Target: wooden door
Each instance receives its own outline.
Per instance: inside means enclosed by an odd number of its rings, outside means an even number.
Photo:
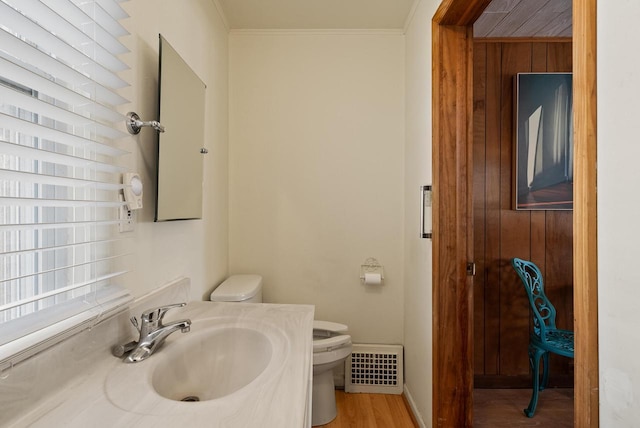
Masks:
[[[473,181],[474,233],[474,253],[477,270],[474,287],[474,378],[476,387],[528,387],[531,381],[527,349],[531,325],[528,300],[520,281],[510,264],[510,258],[517,257],[533,260],[544,274],[546,292],[557,310],[557,324],[558,328],[573,329],[573,284],[572,211],[512,211],[513,130],[514,76],[520,72],[572,72],[572,46],[570,42],[498,42],[477,40],[474,44]],[[573,360],[552,355],[550,385],[569,387],[573,385]]]

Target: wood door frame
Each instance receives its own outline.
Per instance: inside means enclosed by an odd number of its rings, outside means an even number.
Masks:
[[[433,422],[434,427],[471,427],[473,423],[473,300],[472,279],[466,275],[466,265],[472,258],[472,180],[473,44],[472,25],[491,0],[443,0],[433,19],[433,182],[434,186],[433,201]],[[575,152],[573,229],[574,265],[574,307],[576,343],[574,393],[574,426],[588,428],[599,427],[597,260],[596,133],[596,10],[597,0],[573,0],[573,63]]]

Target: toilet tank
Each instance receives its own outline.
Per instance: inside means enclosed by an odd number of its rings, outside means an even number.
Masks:
[[[210,300],[217,302],[231,302],[258,303],[262,303],[262,276],[253,274],[247,274],[245,275],[232,275],[219,285],[210,295]]]

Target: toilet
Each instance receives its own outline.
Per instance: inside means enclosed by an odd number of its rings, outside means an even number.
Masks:
[[[345,361],[352,351],[351,337],[344,333],[348,330],[346,325],[325,321],[314,320],[313,331],[313,381],[312,404],[312,426],[327,424],[337,416],[335,396],[335,389],[332,369]],[[229,302],[262,303],[262,277],[258,275],[233,275],[217,287],[210,295],[210,300],[216,302]]]
[[[343,363],[352,351],[351,337],[345,333],[349,327],[342,324],[325,321],[314,320],[313,327],[313,382],[312,405],[312,426],[327,424],[337,416],[335,396],[335,389],[333,373],[333,368]]]

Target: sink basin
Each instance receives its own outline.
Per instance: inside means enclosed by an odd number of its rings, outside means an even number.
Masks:
[[[233,393],[249,384],[265,371],[273,355],[273,348],[270,339],[262,332],[248,328],[226,328],[205,330],[189,336],[182,337],[164,350],[165,355],[152,371],[151,384],[158,394],[169,399],[179,401],[204,401],[219,398]]]
[[[152,355],[144,361],[133,364],[118,363],[107,376],[105,382],[105,392],[110,402],[123,410],[146,414],[165,415],[191,413],[200,406],[213,406],[220,411],[233,403],[244,400],[264,388],[271,388],[282,374],[282,370],[288,360],[291,345],[281,328],[259,319],[246,319],[242,320],[223,318],[192,319],[191,331],[185,334],[175,333]]]

